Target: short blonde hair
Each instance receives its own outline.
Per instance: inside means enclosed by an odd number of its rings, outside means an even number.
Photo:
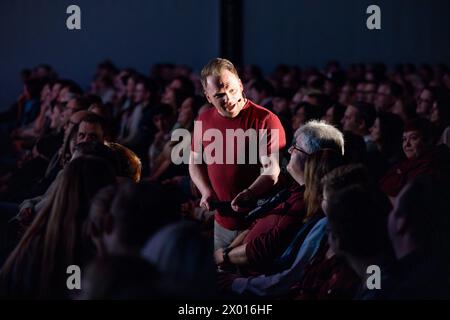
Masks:
[[[206,88],[207,82],[207,77],[212,76],[218,76],[223,69],[224,71],[224,69],[229,71],[238,77],[239,77],[238,73],[232,62],[226,59],[222,58],[216,58],[214,59],[209,61],[203,68],[201,72],[201,82],[204,89]]]

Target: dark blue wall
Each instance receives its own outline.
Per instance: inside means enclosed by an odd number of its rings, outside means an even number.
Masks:
[[[271,71],[276,64],[281,63],[320,66],[331,59],[337,59],[343,63],[360,62],[384,62],[390,64],[409,61],[416,63],[443,61],[450,64],[450,0],[296,0],[245,0],[244,7],[245,20],[244,25],[244,59],[246,63],[261,65],[267,71]],[[381,9],[381,30],[369,31],[366,26],[367,15],[366,10],[370,4],[377,4]]]
[[[26,67],[31,67],[43,62],[53,65],[61,76],[74,79],[84,87],[88,85],[97,63],[106,58],[110,58],[120,67],[132,66],[147,74],[151,64],[166,61],[190,65],[197,70],[209,59],[219,54],[219,0],[0,0],[0,109],[10,105],[20,90],[19,71]],[[415,63],[444,61],[450,64],[450,42],[448,38],[450,27],[450,0],[244,0],[244,62],[261,65],[265,71],[271,71],[277,63],[321,66],[330,59],[337,59],[344,63],[367,61],[381,61],[391,64],[401,61],[410,61]],[[369,31],[366,27],[366,7],[371,4],[378,4],[382,10],[382,31]],[[67,16],[66,9],[70,4],[80,5],[82,12],[82,31],[68,31],[65,25]]]
[[[169,62],[185,64],[198,69],[207,61],[218,54],[219,46],[218,2],[214,0],[72,0],[0,0],[0,109],[10,105],[20,90],[19,71],[26,67],[32,67],[42,62],[52,64],[61,76],[73,79],[85,88],[88,84],[98,62],[110,57],[119,67],[134,67],[147,75],[151,65],[158,62]],[[82,30],[70,32],[66,27],[66,8],[72,4],[80,5],[81,11]]]

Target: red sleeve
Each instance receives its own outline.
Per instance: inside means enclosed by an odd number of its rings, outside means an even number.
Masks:
[[[271,154],[278,151],[282,151],[286,146],[286,136],[285,131],[278,117],[274,113],[270,113],[266,119],[264,125],[264,129],[267,129],[267,147],[268,153]]]
[[[280,218],[279,222],[271,229],[246,243],[246,255],[250,265],[271,265],[274,260],[282,254],[282,253],[289,244],[303,223],[298,216],[285,215]]]

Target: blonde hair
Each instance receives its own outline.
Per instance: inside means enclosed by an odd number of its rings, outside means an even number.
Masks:
[[[307,213],[305,218],[305,222],[311,218],[319,212],[322,199],[322,189],[321,178],[334,169],[344,164],[344,160],[342,155],[334,149],[326,148],[328,149],[322,149],[308,156],[305,165],[304,178],[305,176],[305,192],[304,196],[307,209]]]
[[[212,76],[219,76],[221,71],[225,69],[229,71],[238,77],[239,77],[238,73],[232,62],[226,59],[222,58],[216,58],[214,59],[209,61],[208,64],[204,66],[201,72],[201,82],[204,89],[206,88],[207,83],[207,77]]]

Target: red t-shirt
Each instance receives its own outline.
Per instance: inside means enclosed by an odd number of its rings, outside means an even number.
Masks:
[[[219,201],[232,201],[238,193],[249,187],[261,173],[260,154],[271,154],[284,148],[286,144],[285,132],[278,117],[270,111],[248,100],[238,116],[234,118],[228,118],[221,116],[215,108],[208,109],[198,117],[191,146],[192,150],[203,153],[202,163],[206,162],[208,175],[213,189]],[[223,227],[230,230],[239,230],[245,228],[243,220],[244,214],[235,213],[231,215],[226,215],[218,210],[215,219]],[[255,139],[246,137],[244,143],[238,143],[238,138],[232,134],[240,129],[245,133],[249,129],[254,129]],[[260,148],[259,142],[267,140],[267,148]],[[266,135],[259,130],[266,129]],[[219,134],[223,138],[216,138]],[[245,161],[238,162],[239,158]]]

